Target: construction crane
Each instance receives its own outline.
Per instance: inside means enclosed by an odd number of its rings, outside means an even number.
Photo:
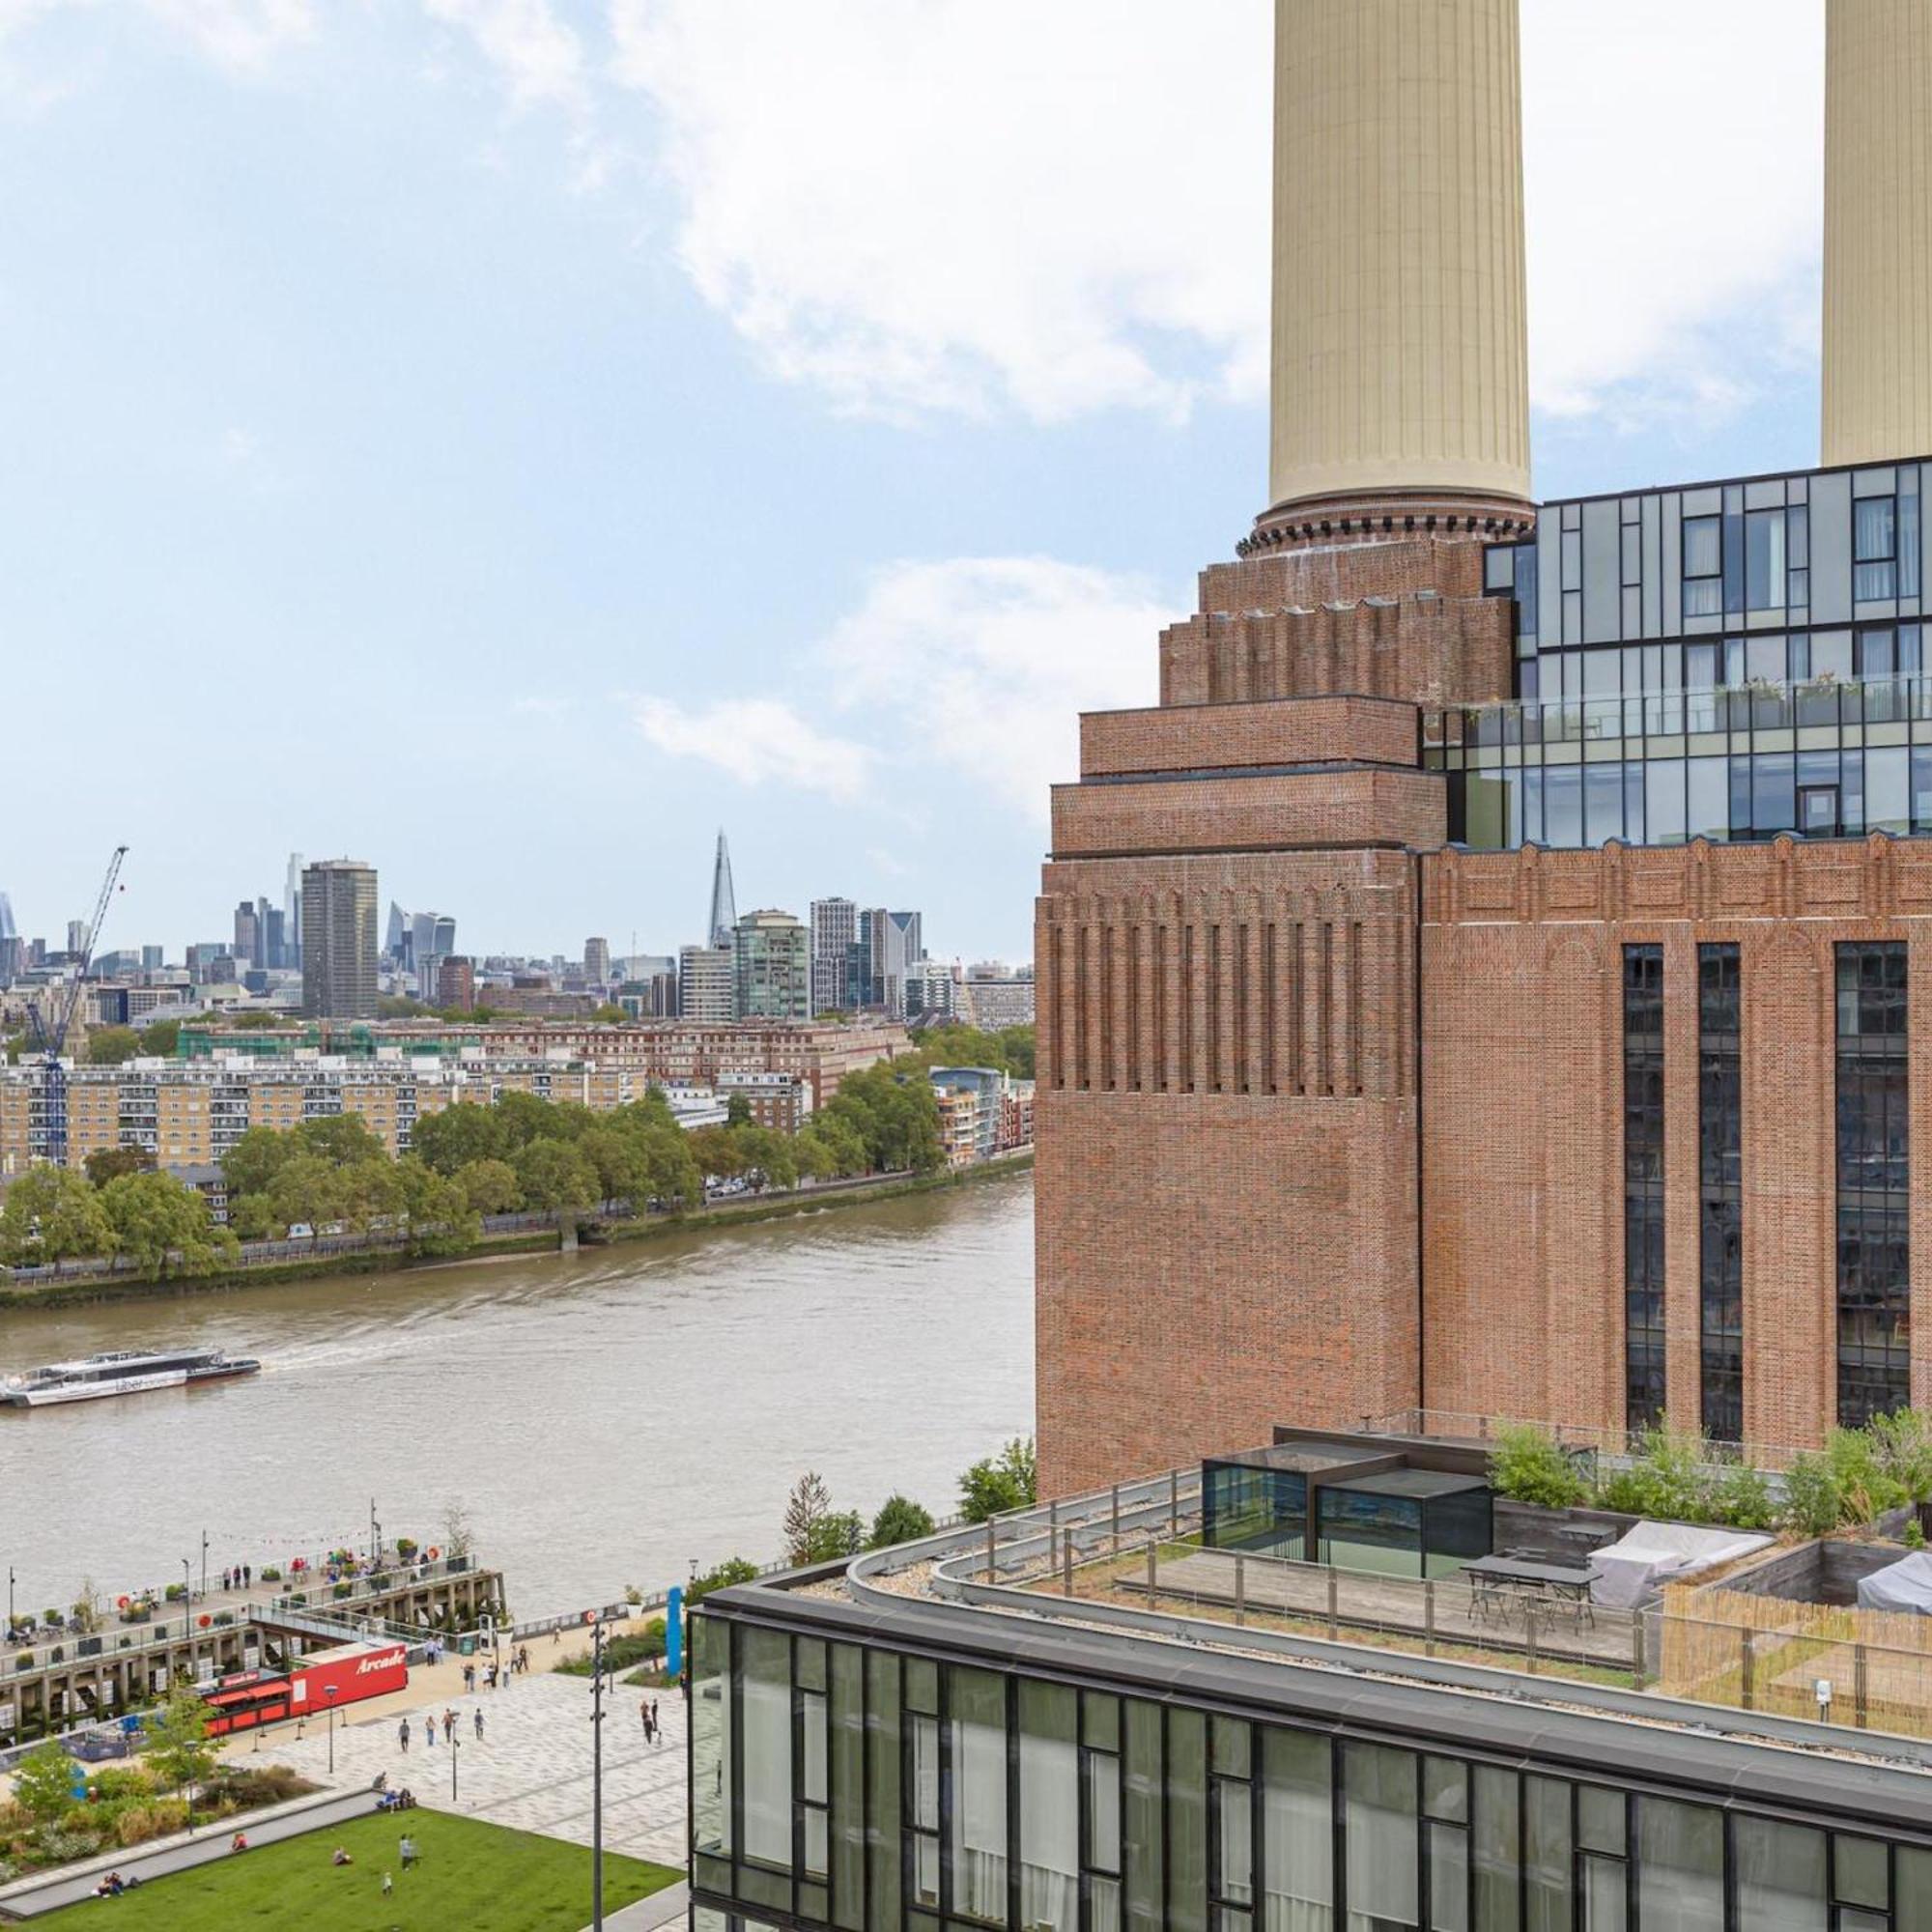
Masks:
[[[33,1008],[34,1030],[43,1047],[42,1095],[43,1120],[43,1154],[51,1165],[66,1166],[68,1151],[67,1069],[62,1056],[82,994],[95,949],[128,848],[122,844],[113,852],[91,921],[83,932],[79,957],[71,979],[56,993],[53,1025],[48,1025],[38,1001]]]

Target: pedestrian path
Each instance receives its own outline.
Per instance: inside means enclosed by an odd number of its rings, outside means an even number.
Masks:
[[[327,1725],[310,1724],[300,1739],[285,1731],[263,1740],[263,1757],[290,1765],[316,1783],[366,1787],[383,1772],[391,1789],[407,1786],[419,1804],[586,1845],[591,1842],[593,1803],[591,1690],[588,1679],[540,1672],[514,1678],[500,1690],[425,1696],[411,1710],[402,1709],[410,1693],[384,1700],[388,1709],[356,1721],[338,1719],[334,1740],[335,1777],[329,1779]],[[605,1696],[603,1789],[604,1841],[607,1850],[680,1867],[687,1862],[684,1702],[675,1691],[655,1691],[664,1729],[655,1747],[645,1744],[638,1690],[621,1686]],[[440,1719],[446,1708],[457,1713],[456,1748],[442,1741]],[[438,1742],[425,1743],[425,1718],[438,1716]],[[406,1753],[400,1745],[399,1723],[408,1715],[412,1740]],[[475,1736],[474,1715],[482,1712],[484,1736]]]

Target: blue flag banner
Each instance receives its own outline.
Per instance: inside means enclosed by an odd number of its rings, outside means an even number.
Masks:
[[[667,1642],[666,1670],[668,1677],[675,1681],[682,1676],[683,1643],[684,1639],[683,1613],[684,1592],[682,1586],[672,1586],[668,1593],[666,1620]]]

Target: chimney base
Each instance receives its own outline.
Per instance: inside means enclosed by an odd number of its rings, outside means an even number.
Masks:
[[[1414,535],[1505,543],[1533,533],[1536,522],[1535,506],[1519,498],[1440,491],[1421,492],[1387,491],[1344,494],[1276,505],[1257,519],[1253,532],[1237,546],[1237,554],[1245,559],[1280,551],[1377,543]]]

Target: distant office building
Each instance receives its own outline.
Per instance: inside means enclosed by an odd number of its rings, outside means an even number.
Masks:
[[[165,962],[164,950],[161,946],[144,945],[140,949],[140,956],[141,968],[145,973],[163,969]]]
[[[383,951],[384,956],[400,964],[405,960],[409,944],[410,925],[409,917],[397,901],[391,901],[388,908]]]
[[[1034,1024],[1036,1015],[1035,984],[1032,978],[981,979],[969,976],[967,981],[956,989],[957,1016],[970,1025],[987,1031]]]
[[[271,969],[282,970],[289,966],[285,918],[282,909],[263,899],[257,915],[262,923],[262,943],[263,962]]]
[[[88,943],[88,923],[84,920],[71,920],[67,924],[67,953],[71,958],[76,958],[86,951]]]
[[[7,894],[0,892],[0,941],[15,939],[19,937],[10,899]]]
[[[845,1009],[850,1003],[849,959],[857,936],[858,909],[853,901],[842,896],[812,901],[810,911],[811,992],[813,1013]]]
[[[728,1024],[734,1017],[734,952],[731,948],[687,947],[681,951],[678,986],[680,1017],[710,1024]]]
[[[953,1018],[956,1011],[956,987],[952,969],[941,962],[923,960],[908,966],[906,978],[906,1015],[909,1019],[939,1020]]]
[[[737,921],[734,886],[726,838],[721,828],[717,840],[707,938],[712,949],[731,949]]]
[[[374,1018],[377,1009],[378,875],[373,867],[348,859],[311,864],[302,873],[303,1011],[310,1017]]]
[[[791,915],[775,909],[753,912],[739,922],[734,934],[734,1016],[745,1019],[783,1019],[803,1021],[810,1017],[811,964],[809,929]]]
[[[237,906],[234,916],[232,952],[237,959],[248,964],[256,963],[260,942],[258,916],[254,902],[243,900]]]
[[[291,852],[286,869],[284,905],[285,964],[288,968],[298,969],[300,965],[300,881],[303,862],[301,853]]]
[[[475,987],[473,966],[469,957],[453,955],[443,957],[439,963],[434,1003],[442,1010],[469,1011],[475,1007]]]
[[[860,918],[861,971],[863,976],[861,1004],[898,1019],[906,1016],[906,980],[909,967],[924,959],[921,914],[915,911],[891,911],[881,908],[867,911]]]
[[[585,980],[594,987],[608,984],[611,979],[611,958],[609,940],[599,937],[591,937],[584,942],[583,965]]]
[[[20,978],[25,968],[26,948],[24,943],[16,934],[0,938],[0,986],[10,985]]]
[[[672,970],[654,973],[646,977],[625,979],[619,989],[616,1002],[633,1019],[674,1018],[678,1012],[678,975]]]

